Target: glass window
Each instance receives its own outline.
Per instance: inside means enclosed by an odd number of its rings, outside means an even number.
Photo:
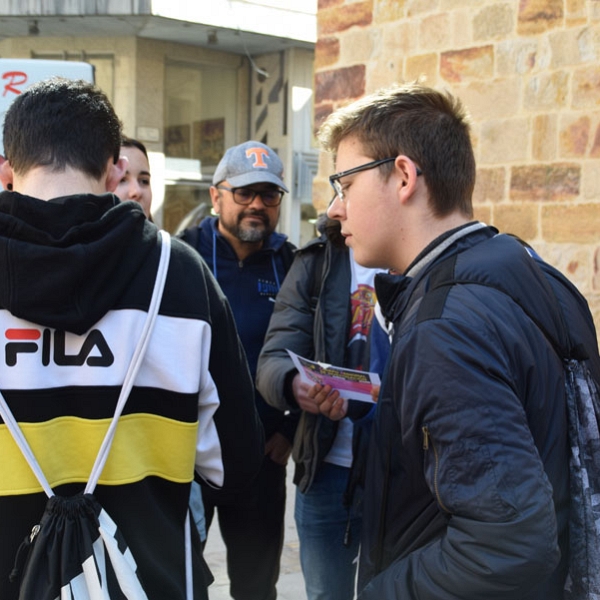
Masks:
[[[184,177],[180,180],[171,179],[165,189],[164,214],[163,227],[173,232],[188,216],[192,217],[195,210],[205,213],[210,212],[210,199],[208,191],[215,168],[227,148],[237,143],[238,87],[237,83],[238,69],[168,61],[165,70],[165,111],[164,152],[166,157],[199,161],[202,178],[201,182],[193,183]],[[198,208],[204,206],[204,210]]]
[[[237,92],[237,69],[169,62],[166,66],[166,76],[165,89],[166,95],[165,138],[165,155],[172,157],[199,159],[203,168],[217,165],[227,146],[235,144],[236,134]]]

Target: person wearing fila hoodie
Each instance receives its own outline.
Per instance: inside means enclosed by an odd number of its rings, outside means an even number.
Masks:
[[[227,150],[216,169],[210,190],[213,209],[219,216],[205,219],[198,226],[185,230],[181,237],[196,248],[205,260],[229,300],[254,380],[259,355],[274,305],[275,297],[292,262],[295,248],[283,235],[274,231],[277,223],[283,194],[288,191],[283,181],[283,164],[274,151],[260,142],[248,141]],[[226,545],[231,597],[237,600],[275,600],[284,530],[286,465],[290,452],[298,417],[268,405],[257,391],[256,403],[265,431],[265,457],[260,473],[253,485],[242,493],[231,494],[204,486],[202,491],[207,524],[209,528],[216,509],[218,513],[220,530]]]
[[[112,193],[124,173],[124,162],[119,156],[122,126],[105,95],[89,83],[54,78],[31,87],[14,101],[6,115],[4,127],[5,158],[0,167],[0,179],[6,191],[0,193],[0,316],[0,390],[57,497],[81,494],[106,430],[145,321],[160,254],[159,232],[136,202],[122,202]],[[149,600],[206,599],[211,576],[202,560],[200,540],[194,527],[186,529],[191,482],[195,477],[212,486],[230,490],[243,489],[254,478],[262,462],[264,435],[254,404],[253,384],[229,305],[207,267],[187,245],[174,238],[163,297],[145,355],[116,430],[114,442],[94,495],[123,535],[136,562],[138,575]],[[20,545],[39,521],[48,500],[4,424],[0,420],[0,599],[17,600],[20,584],[8,581]],[[235,423],[220,418],[219,402],[236,400]]]

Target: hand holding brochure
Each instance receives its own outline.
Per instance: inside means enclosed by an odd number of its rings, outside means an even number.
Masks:
[[[377,373],[348,369],[306,359],[287,349],[287,351],[299,372],[302,380],[312,385],[316,383],[330,386],[338,391],[341,398],[373,403],[371,392],[373,386],[380,386],[380,378]]]

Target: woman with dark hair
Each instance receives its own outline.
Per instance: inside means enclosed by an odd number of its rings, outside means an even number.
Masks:
[[[133,138],[123,137],[121,144],[121,150],[120,155],[127,158],[128,166],[125,174],[118,185],[115,194],[123,201],[131,200],[139,203],[145,213],[146,217],[150,218],[152,198],[151,179],[149,161],[147,151],[143,143]]]

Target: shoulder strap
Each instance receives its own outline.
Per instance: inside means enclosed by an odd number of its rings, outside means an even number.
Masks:
[[[295,253],[296,248],[290,242],[286,241],[283,245],[281,249],[281,255],[285,273],[287,273],[289,270],[294,259]]]
[[[93,493],[101,473],[105,465],[114,436],[118,420],[126,403],[135,379],[141,365],[158,312],[167,275],[170,253],[170,235],[163,230],[159,231],[161,242],[161,252],[155,284],[148,311],[140,339],[136,347],[129,365],[113,417],[96,458],[90,477],[85,489],[85,493]],[[39,464],[1,392],[0,393],[0,415],[48,497],[55,496]]]
[[[440,318],[449,292],[452,286],[463,284],[476,285],[495,289],[511,299],[538,328],[553,348],[555,352],[563,361],[567,361],[575,355],[577,349],[572,348],[562,349],[536,316],[526,309],[521,302],[507,291],[492,283],[487,283],[468,279],[464,280],[455,278],[455,267],[458,255],[455,254],[444,260],[438,265],[433,268],[429,278],[429,287],[423,296],[417,312],[417,323],[430,319]],[[557,298],[552,289],[556,313],[564,331],[568,332],[564,315]],[[530,254],[530,259],[547,281],[547,276]]]
[[[310,308],[313,313],[316,309],[320,296],[324,275],[323,273],[325,264],[325,256],[327,252],[327,244],[325,243],[317,252],[314,260],[313,273],[310,290]]]

